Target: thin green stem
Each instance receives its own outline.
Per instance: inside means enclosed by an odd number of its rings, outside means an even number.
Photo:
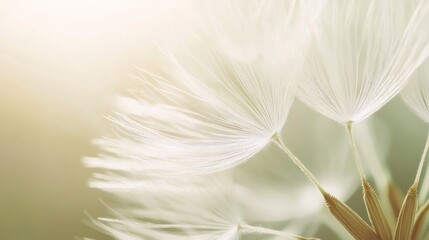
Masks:
[[[346,125],[349,139],[352,150],[353,155],[355,160],[358,171],[361,178],[362,183],[367,182],[362,165],[357,149],[353,132],[353,122],[347,122]]]
[[[415,179],[414,184],[417,190],[421,176],[423,169],[426,157],[429,147],[429,131],[428,129],[425,146],[421,157],[419,165]]]
[[[310,172],[300,160],[299,158],[294,155],[291,151],[284,143],[278,135],[279,134],[275,134],[271,140],[275,143],[288,155],[295,165],[299,166],[298,167],[306,176],[318,189],[322,194],[322,195],[326,195],[327,193],[311,172]]]
[[[262,227],[258,227],[245,224],[241,224],[240,227],[241,229],[246,230],[250,232],[264,234],[268,234],[278,236],[288,237],[289,239],[298,240],[319,240],[321,239],[310,237],[304,237],[280,231],[270,229]]]

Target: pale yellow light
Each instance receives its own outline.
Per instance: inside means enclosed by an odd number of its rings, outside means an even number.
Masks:
[[[166,26],[183,28],[187,13],[187,1],[169,0],[159,1],[137,0],[26,0],[0,1],[0,106],[13,110],[18,102],[31,102],[34,108],[47,109],[51,112],[67,111],[82,117],[100,117],[99,109],[107,107],[111,108],[114,96],[124,90],[130,81],[128,75],[133,72],[133,65],[140,65],[144,59],[150,59],[154,45],[164,35]]]

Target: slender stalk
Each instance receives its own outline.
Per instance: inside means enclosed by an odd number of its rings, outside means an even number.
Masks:
[[[317,180],[314,176],[305,166],[298,157],[295,156],[291,151],[284,143],[278,135],[279,134],[275,134],[271,140],[275,143],[288,155],[295,165],[299,166],[298,167],[306,176],[318,189],[322,194],[322,195],[326,195],[327,193],[326,191]]]
[[[418,207],[417,194],[418,187],[422,171],[429,146],[429,131],[426,142],[419,165],[414,183],[410,187],[406,196],[399,215],[396,228],[395,236],[395,240],[411,239],[415,222],[415,218],[417,207]]]
[[[368,125],[364,127],[364,138],[362,139],[367,144],[365,144],[367,156],[371,156],[371,160],[363,158],[362,161],[364,163],[369,163],[371,167],[367,169],[370,173],[371,177],[372,176],[377,189],[382,190],[387,190],[387,186],[391,183],[392,177],[385,162],[383,158],[384,154],[380,152],[378,148],[377,148],[379,144],[375,142],[373,138],[370,133],[370,129]]]
[[[327,205],[332,215],[336,218],[338,222],[342,224],[345,228],[355,239],[360,240],[377,240],[378,238],[376,234],[373,230],[359,215],[343,202],[337,199],[326,191],[321,186],[314,176],[305,166],[285,145],[279,136],[276,134],[272,136],[272,141],[276,143],[290,158],[299,168],[311,181],[318,189],[324,198]]]
[[[349,139],[353,154],[360,177],[361,177],[362,183],[366,182],[366,179],[362,165],[357,149],[354,136],[353,133],[353,122],[347,122],[346,125]]]
[[[288,237],[289,239],[298,240],[319,240],[321,239],[310,237],[305,237],[287,233],[285,232],[274,230],[262,227],[253,226],[245,224],[241,224],[240,227],[241,229],[246,230],[250,232],[264,234],[268,234],[278,236]]]
[[[353,133],[353,122],[349,122],[346,124],[349,138],[352,150],[356,163],[361,179],[362,184],[363,196],[364,200],[371,223],[378,236],[380,240],[392,240],[392,234],[389,223],[383,210],[381,204],[375,191],[366,179],[361,162],[357,149]]]
[[[421,176],[425,161],[426,157],[429,147],[429,131],[428,129],[427,137],[425,145],[420,161],[419,165],[415,179],[414,183],[416,190],[418,187]]]

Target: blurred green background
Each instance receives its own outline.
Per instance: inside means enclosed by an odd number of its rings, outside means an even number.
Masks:
[[[148,1],[54,1],[44,0],[38,1],[0,0],[0,240],[65,240],[77,237],[91,237],[97,239],[110,239],[85,224],[86,212],[93,216],[105,215],[105,209],[99,200],[104,198],[101,192],[87,188],[86,183],[91,174],[90,170],[84,168],[81,163],[81,157],[97,155],[97,150],[91,143],[91,139],[101,136],[110,131],[105,117],[113,108],[114,95],[125,92],[130,83],[128,74],[133,72],[133,64],[140,64],[150,59],[152,40],[163,36],[159,29],[162,23],[173,18],[181,19],[182,9],[165,5],[150,5]],[[425,139],[427,127],[408,110],[400,98],[396,98],[376,114],[386,122],[392,133],[392,144],[388,159],[390,169],[401,188],[406,189],[412,182]],[[179,21],[178,25],[182,27],[187,24]]]

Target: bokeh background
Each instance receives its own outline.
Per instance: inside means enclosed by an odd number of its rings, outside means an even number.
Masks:
[[[91,143],[91,139],[104,135],[109,132],[109,126],[105,117],[113,111],[115,96],[126,92],[132,83],[129,77],[135,70],[134,66],[150,64],[151,54],[155,54],[156,40],[171,37],[163,31],[165,22],[173,22],[178,30],[187,28],[187,2],[165,1],[161,4],[153,4],[157,1],[69,0],[54,1],[46,0],[31,1],[13,0],[0,0],[0,240],[65,240],[80,237],[89,237],[97,239],[110,239],[84,223],[88,215],[99,216],[107,213],[101,201],[107,197],[101,193],[86,186],[92,172],[82,166],[81,157],[97,155],[97,150]],[[398,97],[377,113],[391,132],[391,147],[388,158],[388,163],[392,173],[401,188],[406,189],[412,182],[425,139],[427,127],[409,111]],[[360,202],[351,203],[359,207]]]

